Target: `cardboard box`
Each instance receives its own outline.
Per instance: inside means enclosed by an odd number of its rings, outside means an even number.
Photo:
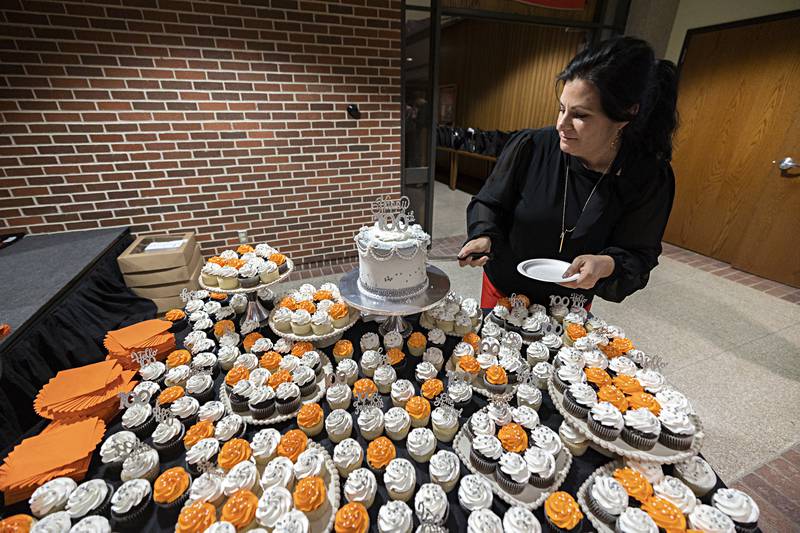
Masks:
[[[149,272],[162,270],[190,265],[197,245],[193,231],[181,234],[169,235],[141,236],[137,238],[117,259],[121,272],[125,274]]]
[[[178,295],[173,297],[159,298],[152,298],[151,300],[156,304],[157,308],[157,314],[162,315],[167,311],[171,309],[176,308],[182,309],[185,304]]]
[[[178,296],[183,288],[187,288],[190,290],[195,290],[199,289],[198,277],[204,262],[200,261],[195,266],[188,279],[176,282],[158,285],[143,287],[131,287],[132,291],[139,296],[150,299],[162,298],[166,298]]]
[[[203,265],[204,261],[200,248],[196,246],[190,263],[179,267],[165,269],[161,270],[123,274],[124,280],[127,286],[132,288],[145,287],[185,282],[192,278],[198,264]],[[199,274],[194,275],[195,280]]]

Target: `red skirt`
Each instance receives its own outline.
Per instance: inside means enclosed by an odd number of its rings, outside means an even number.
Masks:
[[[481,308],[491,310],[497,305],[497,301],[502,298],[507,296],[494,287],[484,272],[482,281]],[[591,301],[584,306],[588,312],[591,308]]]

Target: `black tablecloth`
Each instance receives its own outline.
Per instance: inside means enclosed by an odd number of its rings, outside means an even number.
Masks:
[[[611,460],[590,448],[585,454],[574,458],[568,475],[559,490],[564,490],[575,496],[580,486],[593,471]],[[460,507],[458,499],[458,486],[448,494],[450,513],[446,526],[449,531],[466,530],[469,513]],[[557,432],[563,419],[545,392],[542,405],[538,411],[542,423]],[[359,360],[361,353],[359,341],[363,334],[370,331],[377,332],[378,325],[374,322],[359,322],[343,335],[354,344],[354,359]],[[109,474],[99,459],[99,446],[93,457],[87,479],[98,477],[107,478],[117,489],[121,484],[118,474]],[[429,482],[428,463],[418,464],[410,458],[403,442],[396,442],[397,456],[409,459],[415,467],[417,476],[416,486]],[[377,516],[379,508],[389,500],[385,487],[379,482],[375,503],[369,510],[372,531],[377,531]],[[248,425],[245,438],[250,440],[254,434],[265,427],[274,427],[283,433],[298,426],[294,419],[273,426]],[[472,401],[462,413],[462,424],[475,411],[486,405],[486,399],[475,393]],[[147,526],[147,531],[173,531],[173,527],[160,523],[158,513],[154,511]],[[418,394],[420,385],[414,378],[414,366],[409,360],[405,368],[398,373],[398,379],[404,378],[414,382]],[[332,456],[335,444],[331,442],[324,431],[313,440],[323,445]],[[492,509],[501,519],[509,506],[499,498],[495,496]],[[173,466],[185,466],[185,457],[182,453],[177,459],[162,463],[162,471]],[[362,439],[354,415],[353,436],[366,449],[368,442]],[[443,352],[448,356],[459,339],[455,337],[449,337]],[[106,437],[122,429],[118,417],[108,428]],[[544,532],[548,530],[541,506],[534,513],[542,524]],[[220,373],[215,382],[215,400],[218,395],[225,373]],[[9,513],[26,511],[26,505],[18,504],[9,509]],[[437,442],[437,450],[452,450],[451,444]],[[260,330],[267,337],[276,340],[276,336],[267,327]],[[321,349],[335,366],[330,347]],[[331,411],[323,397],[320,403],[326,415]],[[389,395],[384,395],[385,409],[392,407]],[[461,467],[461,477],[471,473],[463,463]],[[588,520],[584,520],[584,531],[594,530]],[[417,327],[417,317],[410,317],[415,330],[425,331]],[[180,343],[188,330],[177,334]],[[439,376],[447,384],[444,368]],[[341,497],[342,504],[347,503],[342,492]],[[671,473],[670,467],[666,466],[664,472]],[[718,487],[724,486],[718,477]],[[413,499],[408,503],[413,511]],[[517,405],[514,399],[511,405]]]
[[[0,270],[4,271],[0,299],[3,320],[8,321],[14,329],[12,335],[0,344],[0,360],[3,364],[0,379],[0,449],[5,457],[10,445],[35,426],[42,421],[34,411],[32,404],[41,387],[59,371],[103,360],[106,353],[102,344],[106,332],[153,317],[157,309],[152,301],[135,296],[126,286],[116,260],[120,254],[133,240],[127,227],[116,229],[26,237],[18,244],[0,252]]]

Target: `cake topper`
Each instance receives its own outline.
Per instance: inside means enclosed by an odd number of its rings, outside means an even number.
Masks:
[[[221,468],[218,467],[216,463],[207,460],[203,460],[198,463],[195,467],[197,471],[201,474],[206,474],[213,477],[222,478],[224,477],[224,473]]]
[[[461,415],[463,410],[455,408],[453,399],[446,394],[440,394],[435,398],[434,403],[435,407],[443,410],[452,414],[458,419]]]
[[[518,374],[518,382],[522,385],[526,385],[536,387],[536,377],[532,369],[528,366]]]
[[[356,415],[360,415],[363,412],[373,409],[377,409],[382,411],[383,405],[383,401],[379,394],[373,394],[369,395],[365,393],[357,394],[354,403],[354,408]]]
[[[563,306],[568,307],[570,304],[570,298],[566,296],[554,295],[550,295],[550,307]]]
[[[450,370],[446,372],[448,380],[448,387],[454,384],[459,382],[463,382],[467,384],[471,384],[471,378],[468,373],[462,371],[456,370]]]
[[[585,306],[587,299],[585,296],[574,292],[571,296],[572,307],[583,309],[585,309]]]
[[[546,336],[548,334],[553,334],[560,337],[563,333],[563,326],[557,322],[553,320],[549,320],[542,323],[542,330]]]
[[[389,196],[384,196],[375,200],[372,205],[372,210],[373,216],[380,230],[385,231],[406,231],[414,221],[414,215],[406,212],[410,205],[410,199],[406,196],[402,196],[399,200],[393,199]]]
[[[191,367],[190,365],[190,371],[187,380],[195,376],[201,376],[205,375],[212,376],[212,369],[204,367],[199,366],[195,366],[194,361]]]
[[[114,453],[119,457],[131,457],[143,453],[151,448],[137,439],[134,441],[127,440],[121,441],[116,441],[112,443],[111,447]]]
[[[667,367],[669,363],[660,355],[656,355],[644,354],[641,361],[639,363],[642,368],[648,370],[660,371]]]
[[[220,346],[237,346],[239,343],[239,335],[234,332],[227,332],[219,339]]]
[[[500,407],[509,408],[509,402],[513,395],[512,393],[506,392],[507,393],[497,394],[498,393],[489,394],[490,404],[494,404]]]
[[[493,337],[486,337],[481,340],[480,347],[481,353],[488,353],[495,356],[499,355],[500,347],[500,341]]]
[[[523,342],[522,336],[518,333],[514,331],[507,331],[502,335],[501,346],[505,346],[512,349],[514,351],[518,352],[521,350]]]
[[[424,504],[417,507],[417,515],[420,521],[420,529],[425,533],[446,533],[446,529],[442,527],[434,512],[430,510],[424,502],[420,502]]]
[[[119,409],[126,409],[136,404],[147,404],[149,401],[149,395],[144,389],[137,392],[121,392],[117,394],[120,400]]]
[[[131,361],[137,363],[141,367],[143,367],[154,362],[155,362],[158,351],[154,348],[148,348],[143,350],[130,353],[130,357]]]
[[[160,424],[162,423],[166,423],[172,420],[174,416],[169,408],[164,408],[160,406],[156,406],[154,409],[154,413],[156,421]]]
[[[325,380],[327,388],[330,388],[335,385],[346,385],[347,381],[347,377],[343,372],[337,371],[338,372],[326,374]]]
[[[190,300],[195,298],[195,291],[191,291],[186,288],[183,288],[180,293],[180,299],[185,303],[186,303]]]

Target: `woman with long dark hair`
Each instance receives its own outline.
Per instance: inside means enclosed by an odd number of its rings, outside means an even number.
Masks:
[[[630,37],[616,37],[579,52],[556,78],[559,107],[557,126],[517,132],[507,143],[489,179],[467,207],[468,240],[459,254],[461,266],[484,266],[483,307],[493,307],[500,296],[525,293],[531,300],[548,306],[550,295],[568,296],[579,292],[590,302],[594,295],[617,302],[645,286],[662,250],[661,241],[674,198],[674,175],[670,164],[673,134],[677,124],[676,103],[676,67],[671,61],[657,60],[648,42]],[[535,281],[517,273],[517,264],[529,258],[553,258],[572,263],[564,277],[580,274],[576,281],[557,285]],[[474,259],[466,258],[475,251],[492,255]]]

